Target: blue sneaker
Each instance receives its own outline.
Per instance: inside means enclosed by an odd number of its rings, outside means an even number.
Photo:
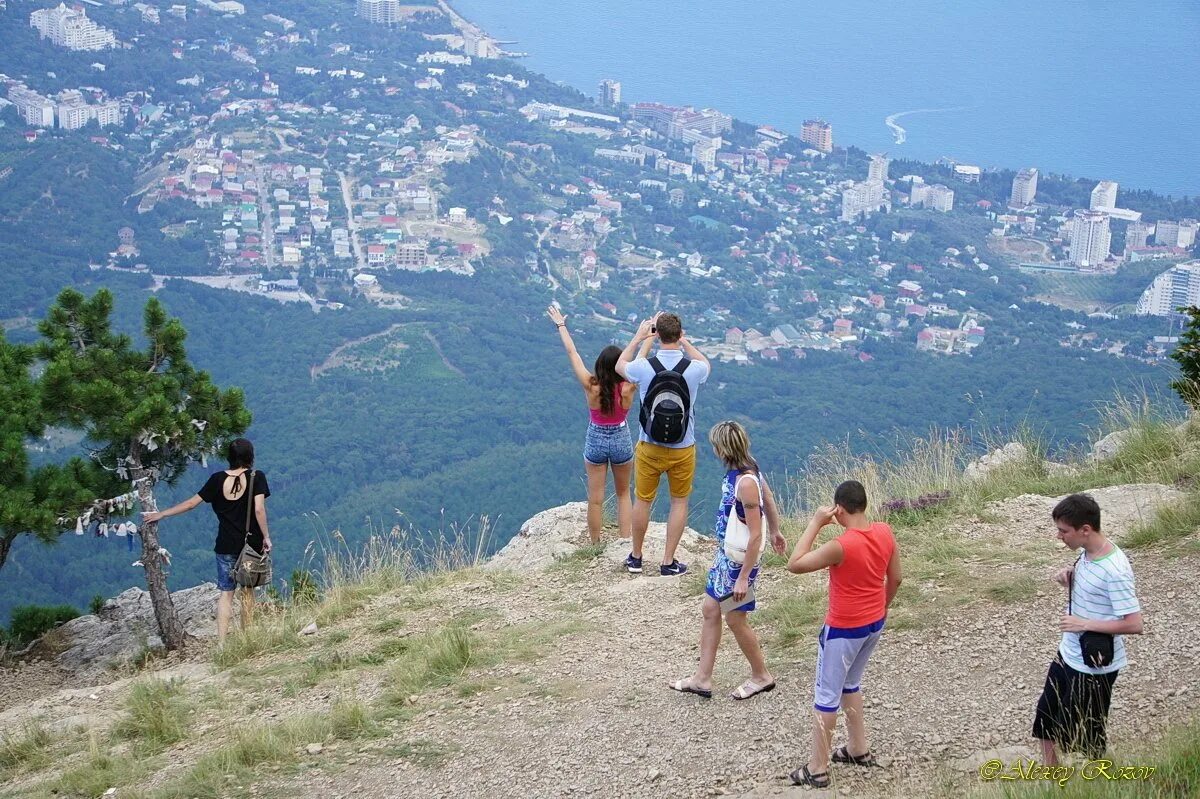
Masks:
[[[676,558],[670,565],[660,565],[660,576],[677,576],[685,574],[688,570],[687,564],[679,562]]]
[[[628,572],[632,574],[639,574],[643,572],[642,563],[642,558],[635,558],[632,553],[627,556],[625,563]]]

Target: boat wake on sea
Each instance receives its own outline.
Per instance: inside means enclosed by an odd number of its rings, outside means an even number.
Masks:
[[[884,122],[891,131],[894,137],[896,144],[903,144],[906,140],[906,129],[898,124],[897,120],[908,115],[924,113],[947,112],[965,110],[973,106],[955,106],[957,107],[937,108],[924,108],[900,112],[886,116]]]

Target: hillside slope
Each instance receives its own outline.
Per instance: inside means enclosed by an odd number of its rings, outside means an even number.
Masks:
[[[279,614],[215,653],[196,650],[185,660],[96,687],[58,686],[44,666],[30,665],[5,678],[0,725],[6,732],[2,797],[97,795],[162,799],[193,796],[388,797],[418,793],[427,796],[797,796],[785,775],[806,757],[817,631],[825,603],[825,578],[791,576],[776,562],[768,563],[755,619],[780,689],[743,704],[726,696],[745,676],[745,665],[727,634],[718,657],[716,698],[708,701],[669,692],[667,682],[690,673],[696,657],[702,576],[714,544],[690,533],[683,546],[699,574],[685,578],[629,577],[619,567],[626,543],[587,548],[583,504],[572,504],[530,521],[525,537],[490,564],[402,582],[378,577],[332,592],[318,609]],[[977,764],[995,752],[1006,759],[1030,753],[1029,726],[1046,667],[1055,652],[1063,592],[1048,581],[1052,569],[1070,561],[1052,533],[1049,496],[1024,495],[982,505],[978,513],[898,530],[908,576],[864,685],[872,747],[887,766],[871,770],[834,769],[834,796],[963,796],[978,787]],[[1184,542],[1130,551],[1147,620],[1146,634],[1130,641],[1131,663],[1117,682],[1109,737],[1117,751],[1141,750],[1169,729],[1195,720],[1195,686],[1200,684],[1199,595],[1189,587],[1200,564],[1194,533]],[[1116,541],[1182,492],[1157,483],[1098,488],[1107,531]],[[530,564],[526,553],[566,544],[579,547],[541,567]],[[134,694],[156,685],[160,704],[149,712]],[[176,737],[147,733],[168,716],[180,724]],[[321,630],[302,638],[293,631],[315,615]]]

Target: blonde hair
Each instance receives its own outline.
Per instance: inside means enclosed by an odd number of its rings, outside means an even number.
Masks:
[[[758,465],[750,452],[750,438],[744,427],[736,421],[727,420],[716,423],[710,430],[708,438],[716,454],[728,467],[742,471],[747,470],[758,471]]]

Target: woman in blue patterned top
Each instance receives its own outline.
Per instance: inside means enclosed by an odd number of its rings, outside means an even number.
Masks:
[[[742,700],[774,689],[775,683],[768,670],[756,635],[746,614],[756,608],[752,590],[758,574],[765,534],[769,533],[772,547],[778,554],[784,554],[786,542],[781,533],[776,502],[750,451],[750,440],[744,428],[735,421],[722,421],[709,430],[709,439],[715,454],[728,469],[722,483],[722,500],[717,512],[716,529],[718,548],[714,563],[708,574],[706,595],[703,601],[699,664],[691,677],[673,682],[670,688],[711,699],[713,667],[721,636],[722,601],[726,606],[725,621],[751,666],[750,678],[731,694],[734,699]],[[741,564],[726,554],[726,531],[733,512],[749,529],[751,535]]]

